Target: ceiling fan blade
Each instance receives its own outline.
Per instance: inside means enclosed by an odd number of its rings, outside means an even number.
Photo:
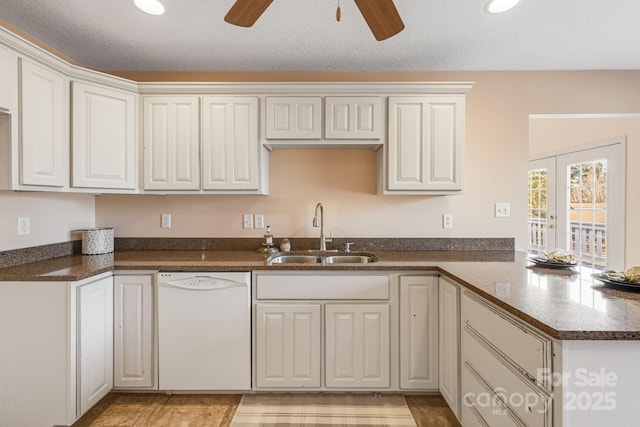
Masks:
[[[371,30],[376,40],[381,41],[386,39],[395,35],[404,29],[404,24],[392,0],[354,0],[364,18]]]
[[[244,27],[251,27],[268,7],[272,2],[274,0],[237,0],[225,16],[224,20],[231,24]]]

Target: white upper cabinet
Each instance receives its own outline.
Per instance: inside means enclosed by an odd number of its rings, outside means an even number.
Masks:
[[[124,189],[133,190],[136,186],[136,105],[137,95],[130,93],[101,86],[73,81],[72,86],[72,186],[82,188],[111,189]]]
[[[260,145],[258,141],[258,105],[259,101],[257,97],[242,97],[211,96],[203,98],[202,166],[202,182],[203,190],[259,190],[259,177],[258,160]]]
[[[325,102],[325,139],[380,139],[381,132],[380,113],[380,97],[326,97]]]
[[[143,134],[144,144],[144,190],[198,190],[200,186],[200,117],[199,96],[149,96],[144,98],[143,104],[144,116]]]
[[[20,58],[19,63],[20,72],[19,109],[20,120],[19,135],[20,157],[20,185],[30,186],[61,187],[69,185],[69,115],[68,82],[65,76],[45,66]]]
[[[6,112],[11,110],[11,100],[10,79],[11,71],[15,72],[16,68],[11,66],[13,62],[11,52],[7,47],[0,45],[0,112],[4,111]]]
[[[270,96],[266,98],[266,124],[265,135],[266,139],[321,139],[322,135],[322,101],[321,97],[298,97]]]
[[[387,184],[385,189],[389,193],[408,194],[451,193],[462,190],[462,170],[464,139],[464,95],[429,95],[431,96],[389,97],[389,112],[387,158]]]

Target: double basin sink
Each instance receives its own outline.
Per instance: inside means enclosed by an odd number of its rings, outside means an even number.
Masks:
[[[378,258],[374,255],[369,253],[319,253],[275,253],[267,258],[267,265],[280,264],[320,264],[324,265],[335,264],[365,264],[377,262]]]

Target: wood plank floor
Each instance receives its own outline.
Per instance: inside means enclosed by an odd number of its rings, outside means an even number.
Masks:
[[[72,427],[113,427],[117,426],[136,427],[150,426],[157,427],[190,427],[213,426],[229,426],[242,395],[201,394],[197,395],[176,394],[172,395],[162,394],[111,393],[75,423]],[[409,408],[418,426],[439,427],[461,426],[442,397],[438,395],[407,395],[405,397]]]

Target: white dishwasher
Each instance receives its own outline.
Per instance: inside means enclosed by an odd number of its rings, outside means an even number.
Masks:
[[[158,277],[158,356],[159,388],[163,390],[249,390],[251,386],[250,287],[250,273],[212,272],[203,273],[189,272],[160,272]]]

